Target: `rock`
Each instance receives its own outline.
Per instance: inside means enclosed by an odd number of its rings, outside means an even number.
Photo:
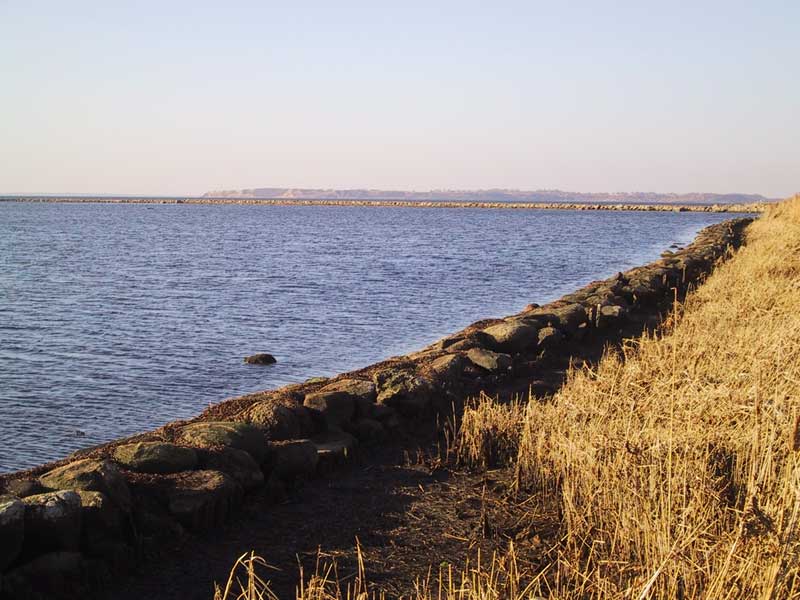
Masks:
[[[69,490],[63,490],[30,496],[24,499],[25,509],[23,555],[31,558],[47,552],[58,551],[70,551],[79,549],[82,523],[81,500],[77,492]]]
[[[157,546],[156,540],[167,540],[172,541],[177,540],[185,535],[185,529],[168,511],[166,507],[155,494],[137,494],[137,501],[134,506],[132,515],[138,539]]]
[[[445,379],[457,378],[462,374],[465,363],[464,359],[461,355],[455,354],[446,354],[428,363],[428,368],[436,375]]]
[[[173,473],[196,469],[198,462],[197,454],[194,449],[161,442],[139,442],[116,447],[114,451],[114,458],[120,465],[129,470],[146,473],[163,474]]]
[[[397,411],[390,407],[382,404],[378,404],[374,407],[373,414],[373,418],[382,424],[384,428],[390,431],[398,429],[400,426],[400,421],[397,414]]]
[[[389,406],[405,416],[417,416],[428,408],[431,402],[432,386],[430,381],[409,371],[389,371],[375,373],[376,383],[380,391],[377,398],[378,403]]]
[[[98,491],[104,494],[114,501],[121,510],[128,512],[131,507],[131,496],[126,480],[115,465],[109,460],[82,459],[55,469],[41,476],[39,480],[46,488],[57,490],[75,490]]]
[[[537,340],[537,335],[538,329],[531,324],[520,320],[508,320],[486,328],[482,331],[492,339],[492,348],[509,353],[516,353],[523,352],[536,346]]]
[[[357,421],[353,426],[352,430],[357,439],[361,442],[366,443],[372,443],[380,441],[384,439],[386,435],[386,430],[380,421],[374,419],[366,418]]]
[[[270,354],[264,353],[258,353],[244,358],[244,362],[248,364],[259,365],[266,365],[273,364],[277,362],[274,356]]]
[[[210,528],[223,524],[241,500],[242,488],[233,478],[221,472],[212,470],[201,470],[178,476],[166,492],[168,511],[185,527],[196,530]]]
[[[575,303],[549,311],[558,319],[559,328],[572,332],[577,329],[580,324],[587,321],[587,316],[585,308],[579,304]]]
[[[271,445],[272,455],[272,474],[281,479],[292,479],[296,477],[310,477],[315,473],[318,461],[317,447],[309,440],[292,440],[294,441],[276,442]]]
[[[24,534],[24,523],[25,507],[24,503],[14,496],[2,495],[0,499],[0,573],[17,558],[22,549]]]
[[[626,309],[621,306],[616,305],[600,306],[596,316],[596,325],[598,328],[611,326],[612,324],[619,323],[625,316],[627,312]]]
[[[457,341],[448,346],[447,350],[451,352],[460,352],[481,346],[475,338],[465,338]]]
[[[37,479],[17,479],[5,483],[5,492],[19,498],[23,498],[29,496],[50,491],[42,485]]]
[[[201,448],[230,447],[246,451],[260,464],[266,456],[267,448],[263,431],[254,425],[238,422],[216,421],[218,422],[198,422],[184,426],[180,431],[180,440],[186,444]]]
[[[368,415],[376,399],[376,389],[374,384],[370,381],[354,379],[342,379],[326,386],[318,391],[306,395],[304,402],[306,406],[319,410],[325,417],[329,424],[334,427],[341,427],[352,420],[355,415]]]
[[[493,373],[506,371],[512,364],[512,358],[508,354],[498,353],[478,348],[467,351],[467,358],[475,365]]]
[[[319,377],[312,377],[305,380],[304,383],[307,384],[311,385],[316,384],[323,384],[330,380],[326,377],[321,377],[317,376]]]
[[[318,455],[318,460],[317,471],[328,472],[337,466],[351,459],[354,451],[358,443],[355,437],[345,432],[327,432],[312,439]]]
[[[311,416],[306,408],[278,399],[270,399],[256,403],[243,413],[243,418],[259,427],[268,440],[279,440],[303,438],[313,434],[315,429]]]
[[[79,496],[81,507],[82,533],[80,546],[85,551],[94,556],[102,556],[103,549],[123,539],[123,514],[117,506],[106,496],[100,492],[82,490],[77,492]]]
[[[553,349],[560,344],[564,337],[563,333],[555,327],[545,327],[538,331],[538,341],[540,348],[547,350]]]
[[[223,472],[233,478],[242,488],[246,492],[257,488],[264,484],[264,476],[260,467],[254,460],[248,452],[229,447],[218,450],[204,452],[201,461],[203,469]]]

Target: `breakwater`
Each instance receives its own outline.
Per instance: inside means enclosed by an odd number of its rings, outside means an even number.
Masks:
[[[448,411],[451,402],[485,387],[517,377],[543,354],[563,352],[566,343],[605,338],[636,313],[655,311],[675,293],[703,279],[730,247],[739,245],[746,218],[706,227],[691,245],[650,264],[592,284],[547,305],[531,307],[510,317],[478,322],[419,351],[329,379],[320,379],[229,400],[209,408],[194,420],[170,423],[157,430],[77,453],[66,460],[0,478],[4,495],[0,501],[0,593],[10,598],[34,597],[34,593],[68,595],[88,586],[101,584],[108,576],[145,557],[148,549],[185,531],[214,528],[234,514],[245,493],[264,487],[278,496],[292,480],[332,468],[353,454],[358,445],[378,444],[391,432]]]
[[[671,204],[615,203],[554,202],[541,203],[527,202],[445,201],[354,200],[266,199],[240,198],[167,198],[87,197],[25,196],[0,198],[0,202],[69,203],[155,204],[223,205],[288,206],[367,207],[383,208],[392,207],[398,208],[532,210],[626,211],[665,212],[747,213],[759,213],[765,210],[767,203],[735,204]]]

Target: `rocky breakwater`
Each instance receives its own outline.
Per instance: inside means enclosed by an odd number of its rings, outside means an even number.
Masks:
[[[520,313],[501,319],[482,320],[409,356],[398,357],[329,379],[317,378],[282,388],[231,399],[211,407],[192,421],[175,422],[147,433],[76,453],[66,460],[0,478],[0,598],[78,597],[152,555],[155,550],[189,532],[217,527],[233,516],[247,494],[266,505],[282,497],[297,480],[333,470],[365,445],[378,444],[397,431],[413,431],[470,394],[525,375],[534,364],[551,354],[568,352],[568,346],[589,338],[604,340],[635,315],[650,313],[704,278],[730,249],[739,245],[748,219],[736,219],[704,229],[692,244],[653,263],[593,283],[546,306],[531,305]]]

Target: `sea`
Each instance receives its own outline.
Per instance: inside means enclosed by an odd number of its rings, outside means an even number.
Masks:
[[[0,202],[0,473],[29,468],[80,449],[195,415],[207,406],[230,397],[354,369],[420,348],[479,319],[513,314],[532,302],[543,304],[593,281],[658,258],[663,250],[689,243],[701,228],[731,217],[720,213],[218,205]],[[261,351],[275,355],[278,363],[268,366],[245,365],[244,357]]]

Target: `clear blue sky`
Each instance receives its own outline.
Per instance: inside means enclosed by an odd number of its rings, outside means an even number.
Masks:
[[[108,2],[0,0],[0,192],[192,194],[212,189],[266,186],[307,187],[367,187],[420,190],[446,188],[557,188],[578,191],[689,191],[750,192],[782,197],[800,189],[800,1],[647,2],[415,2],[330,2]]]

